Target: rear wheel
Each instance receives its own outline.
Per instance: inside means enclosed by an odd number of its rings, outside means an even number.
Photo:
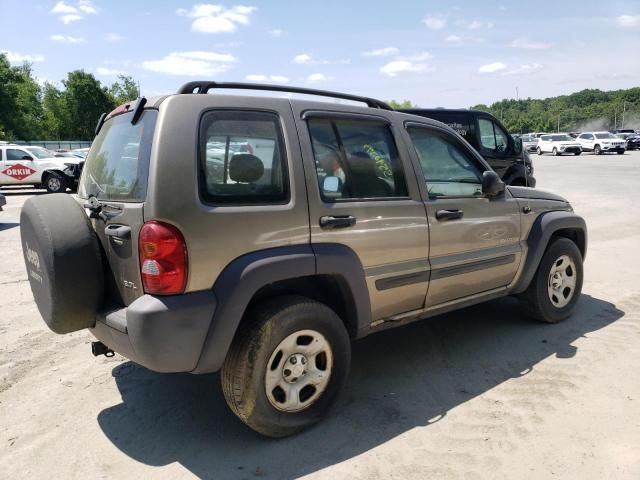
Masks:
[[[225,398],[230,408],[243,422],[256,431],[269,437],[285,437],[296,433],[314,424],[324,417],[335,401],[346,380],[350,363],[350,340],[344,324],[335,312],[325,305],[304,297],[286,296],[259,305],[248,313],[247,324],[234,341],[222,367],[221,382]]]
[[[542,155],[543,152],[542,151],[540,147],[537,147],[536,151],[537,153],[537,155]]]
[[[575,152],[574,155],[577,156],[581,155],[581,151],[577,151],[579,152]]]
[[[617,151],[617,154],[620,155],[624,154],[626,152],[622,151]]]
[[[595,155],[601,155],[602,153],[602,151],[599,145],[596,145],[593,150]]]
[[[583,274],[582,255],[575,243],[565,238],[557,238],[547,249],[542,259],[537,272],[526,291],[519,297],[528,314],[539,321],[549,323],[557,323],[567,318],[572,314],[581,292],[583,280]]]

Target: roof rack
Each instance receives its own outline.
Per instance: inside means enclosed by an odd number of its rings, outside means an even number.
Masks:
[[[336,98],[364,103],[371,108],[376,108],[388,110],[392,110],[391,106],[384,102],[376,99],[336,92],[296,87],[265,84],[241,83],[231,82],[197,81],[193,81],[185,84],[178,90],[177,94],[190,94],[192,93],[205,94],[212,89],[226,89],[257,90],[272,91],[304,94]]]

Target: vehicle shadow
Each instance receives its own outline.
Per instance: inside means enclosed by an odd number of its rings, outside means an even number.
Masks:
[[[12,222],[8,222],[4,223],[0,221],[0,231],[8,230],[19,226],[19,223]]]
[[[20,189],[2,189],[0,192],[7,197],[30,196],[40,195],[47,194],[47,190],[36,190],[28,189],[30,190]]]
[[[178,462],[199,478],[248,478],[256,475],[282,479],[297,478],[354,457],[412,429],[447,420],[447,412],[510,379],[528,374],[538,362],[553,354],[561,359],[575,357],[578,349],[571,343],[591,332],[607,327],[625,314],[614,305],[583,294],[573,318],[557,325],[543,325],[525,318],[512,297],[498,300],[371,336],[355,343],[349,382],[337,406],[325,420],[310,430],[291,438],[279,440],[265,438],[251,431],[230,413],[222,395],[217,374],[204,376],[156,374],[127,361],[111,371],[122,396],[122,403],[99,412],[98,422],[106,436],[125,454],[147,465],[160,466]]]

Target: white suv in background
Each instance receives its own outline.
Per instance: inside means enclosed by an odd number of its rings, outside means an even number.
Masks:
[[[608,152],[615,152],[618,154],[624,154],[625,150],[625,141],[615,135],[605,131],[601,131],[597,132],[585,132],[578,136],[576,140],[578,141],[584,151],[592,151],[597,155]]]
[[[51,193],[65,192],[68,187],[73,187],[75,172],[82,159],[77,157],[55,157],[54,153],[44,148],[36,146],[27,146],[8,144],[0,145],[0,186],[19,185],[42,185]]]
[[[557,156],[565,153],[569,154],[580,155],[582,151],[581,145],[572,137],[565,133],[559,133],[557,134],[549,134],[541,135],[538,141],[536,150],[538,155],[542,155],[544,153],[551,153]]]

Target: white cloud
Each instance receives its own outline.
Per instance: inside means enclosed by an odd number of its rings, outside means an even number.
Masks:
[[[101,75],[102,76],[110,76],[125,75],[126,73],[125,71],[103,67],[98,67],[96,70],[97,74]]]
[[[106,40],[110,42],[118,42],[124,40],[124,37],[118,34],[114,33],[107,33],[105,37]]]
[[[190,76],[210,76],[227,71],[236,60],[232,55],[213,52],[199,51],[190,51],[188,52],[172,52],[163,58],[158,60],[147,60],[142,63],[142,67],[147,70],[155,72],[173,75]]]
[[[622,15],[618,16],[616,20],[619,25],[625,27],[640,27],[640,15]]]
[[[86,39],[82,37],[79,37],[67,36],[56,34],[58,35],[52,35],[50,38],[51,40],[64,43],[71,44],[85,43]]]
[[[466,28],[472,30],[481,28],[483,25],[483,23],[477,20],[473,20],[467,24]]]
[[[67,14],[69,15],[64,15],[60,17],[62,21],[65,25],[77,21],[81,20],[83,18],[81,15],[73,14]]]
[[[401,60],[408,60],[414,62],[418,62],[426,60],[432,58],[432,55],[428,52],[425,51],[420,53],[413,55],[405,57],[399,58]]]
[[[392,55],[398,53],[398,49],[395,47],[389,46],[387,47],[381,48],[363,52],[362,54],[363,56],[372,57],[385,56]]]
[[[429,71],[433,71],[434,69],[426,64],[420,63],[415,63],[409,60],[395,60],[386,64],[380,68],[380,72],[385,75],[392,77],[405,73],[417,73]]]
[[[50,13],[57,14],[71,14],[76,13],[78,12],[77,8],[74,7],[70,5],[66,4],[62,1],[58,1],[53,8]]]
[[[307,77],[307,81],[312,82],[323,82],[331,80],[333,77],[328,76],[322,73],[313,73]]]
[[[191,26],[192,30],[201,33],[227,33],[236,31],[239,25],[247,26],[250,22],[250,16],[256,9],[256,7],[239,5],[230,8],[226,8],[221,5],[207,4],[196,4],[189,10],[181,8],[175,12],[179,15],[194,19]]]
[[[440,16],[426,16],[422,21],[428,28],[433,30],[437,30],[441,29],[445,27],[447,23],[447,21],[444,17]]]
[[[292,61],[297,64],[308,64],[312,63],[312,58],[309,54],[303,53],[304,54],[299,54],[294,57]]]
[[[512,48],[531,49],[547,49],[552,47],[553,45],[552,43],[538,42],[532,42],[525,38],[520,38],[512,41],[511,46]]]
[[[492,63],[483,65],[478,68],[478,72],[481,73],[493,73],[501,71],[506,69],[507,65],[501,62],[494,62]]]
[[[80,0],[78,4],[78,9],[87,14],[97,14],[97,10],[95,8],[89,0]]]
[[[23,62],[36,63],[42,62],[46,59],[43,55],[37,54],[23,54],[6,50],[1,50],[0,52],[6,55],[8,61],[13,64],[22,64]]]
[[[270,75],[254,74],[245,76],[246,80],[253,82],[271,82],[286,83],[290,80],[286,77],[281,75]]]
[[[444,40],[445,42],[450,43],[462,43],[462,39],[463,40],[460,36],[454,35],[448,35]]]
[[[543,67],[541,64],[536,63],[532,64],[525,64],[520,66],[503,72],[504,75],[510,75],[529,74],[542,69]]]
[[[268,32],[268,34],[274,37],[280,37],[283,35],[284,31],[281,29],[273,29]]]

